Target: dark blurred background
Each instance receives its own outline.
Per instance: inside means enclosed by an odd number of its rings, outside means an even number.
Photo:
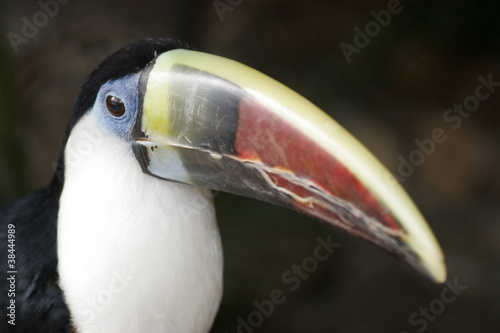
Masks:
[[[3,1],[0,6],[0,203],[46,185],[52,176],[72,104],[86,75],[109,54],[132,40],[160,36],[182,39],[199,50],[235,59],[267,74],[302,94],[331,115],[364,143],[394,174],[398,174],[401,157],[407,159],[417,147],[414,140],[430,138],[434,128],[442,128],[448,138],[405,179],[403,185],[423,212],[441,244],[445,255],[450,279],[468,287],[455,300],[440,308],[443,285],[434,285],[391,256],[366,243],[330,227],[294,213],[251,200],[221,193],[215,198],[225,253],[225,292],[223,302],[212,332],[238,332],[239,316],[248,323],[248,316],[257,310],[253,302],[267,300],[275,288],[285,291],[286,301],[275,308],[272,315],[250,328],[240,328],[239,332],[500,332],[500,111],[500,86],[454,129],[443,118],[445,111],[475,92],[479,75],[500,83],[500,5],[494,1],[418,1],[402,0],[390,23],[373,32],[369,45],[352,54],[348,63],[339,45],[344,42],[353,46],[357,27],[364,31],[366,24],[375,19],[370,12],[385,10],[396,1],[258,1],[254,0],[125,2],[116,0],[93,2],[60,0],[59,10],[37,32],[14,47],[9,38],[14,33],[22,38],[23,17],[33,23],[33,15],[44,9],[35,1]],[[292,293],[282,279],[282,274],[312,255],[319,237],[326,238],[342,245]],[[425,320],[419,309],[431,306],[434,312]],[[418,323],[408,320],[416,311]]]

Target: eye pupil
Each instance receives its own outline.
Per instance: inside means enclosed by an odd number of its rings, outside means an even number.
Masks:
[[[117,117],[122,116],[125,112],[125,106],[123,102],[118,98],[114,96],[108,96],[106,99],[106,105],[108,110],[113,116]]]

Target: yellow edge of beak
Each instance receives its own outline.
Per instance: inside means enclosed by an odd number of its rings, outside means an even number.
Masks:
[[[419,255],[423,265],[427,269],[430,276],[437,282],[444,282],[446,278],[446,269],[442,252],[433,234],[425,220],[413,202],[398,182],[382,164],[355,138],[334,120],[306,99],[280,83],[251,68],[234,61],[221,57],[199,52],[180,49],[167,52],[158,57],[154,66],[155,78],[159,75],[169,75],[171,67],[175,65],[184,65],[219,76],[244,88],[261,103],[291,124],[306,133],[311,133],[310,137],[342,163],[357,177],[402,226],[407,233],[405,240],[409,247]],[[144,102],[144,125],[159,135],[160,128],[156,128],[153,123],[147,123],[148,119],[163,119],[163,127],[167,121],[163,106],[165,105],[165,88],[161,82],[149,81]]]

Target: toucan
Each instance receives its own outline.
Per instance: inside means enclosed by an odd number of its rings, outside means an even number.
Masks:
[[[73,106],[55,175],[47,188],[2,205],[0,209],[1,275],[1,306],[3,315],[0,324],[0,332],[77,332],[81,333],[148,332],[202,333],[210,330],[221,301],[223,268],[223,255],[211,191],[223,191],[256,199],[303,213],[367,240],[399,257],[435,282],[445,282],[446,272],[442,251],[424,218],[401,186],[372,154],[340,125],[310,102],[288,88],[263,74],[237,62],[218,56],[192,50],[188,45],[172,39],[155,38],[132,42],[105,59],[87,78]]]

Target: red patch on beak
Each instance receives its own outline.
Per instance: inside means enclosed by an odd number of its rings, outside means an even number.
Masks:
[[[253,161],[259,161],[269,167],[290,171],[297,177],[306,179],[326,194],[346,201],[354,205],[369,215],[393,230],[400,230],[399,226],[387,211],[358,179],[339,161],[311,138],[316,133],[304,133],[287,122],[285,117],[280,117],[259,104],[245,97],[239,105],[239,117],[237,131],[234,146],[240,158]],[[274,184],[304,198],[318,196],[310,188],[295,184],[277,174],[266,172]],[[311,203],[294,200],[294,206],[298,210],[311,215]],[[320,210],[319,215],[332,217],[331,211],[314,205],[315,210]]]

